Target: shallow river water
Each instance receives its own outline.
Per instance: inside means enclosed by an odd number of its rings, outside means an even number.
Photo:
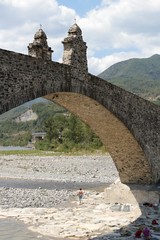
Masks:
[[[37,234],[27,229],[27,226],[22,223],[16,221],[12,219],[8,219],[8,218],[6,219],[0,219],[0,240],[35,240],[39,239],[44,240],[49,240],[52,238],[48,238],[39,234]]]
[[[40,189],[38,188],[46,189],[50,189],[50,190],[54,189],[63,190],[61,189],[70,190],[74,190],[78,189],[83,186],[84,189],[94,189],[96,190],[100,188],[104,189],[108,184],[107,183],[97,182],[71,182],[69,181],[63,182],[51,180],[36,180],[24,179],[6,178],[0,178],[0,187],[13,188],[32,189]]]

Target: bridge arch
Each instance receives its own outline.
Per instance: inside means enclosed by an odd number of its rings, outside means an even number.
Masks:
[[[64,107],[77,116],[83,121],[90,126],[93,130],[100,138],[110,154],[116,166],[122,183],[152,183],[152,178],[151,169],[142,149],[128,129],[119,119],[103,106],[96,101],[90,98],[80,94],[75,93],[63,92],[48,94],[45,98],[52,101],[57,103]]]

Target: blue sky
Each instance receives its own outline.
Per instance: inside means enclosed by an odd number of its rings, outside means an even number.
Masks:
[[[84,17],[88,11],[89,11],[95,8],[99,5],[101,1],[99,0],[58,0],[57,2],[60,4],[64,5],[75,10],[79,15],[79,16]]]
[[[0,0],[0,48],[22,53],[28,54],[27,45],[32,42],[35,33],[40,28],[40,23],[48,38],[48,45],[54,50],[53,61],[62,62],[63,50],[62,40],[67,36],[68,30],[74,23],[76,17],[76,22],[81,28],[84,40],[87,44],[87,52],[89,72],[96,75],[100,73],[115,63],[132,58],[143,58],[152,56],[154,54],[160,54],[160,0],[44,0]]]

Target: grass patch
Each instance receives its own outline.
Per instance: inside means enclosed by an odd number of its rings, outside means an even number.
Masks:
[[[0,155],[18,155],[35,156],[74,156],[91,155],[102,155],[107,154],[107,151],[103,148],[99,150],[90,151],[88,150],[75,151],[71,152],[59,152],[49,151],[35,150],[37,149],[31,150],[6,150],[0,151]]]
[[[2,150],[1,152],[0,150],[0,155],[21,155],[36,156],[51,156],[55,155],[54,152],[50,151],[33,150],[32,150]]]

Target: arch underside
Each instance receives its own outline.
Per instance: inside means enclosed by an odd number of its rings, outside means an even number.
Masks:
[[[63,92],[50,94],[44,97],[49,100],[53,101],[69,110],[69,111],[73,113],[92,128],[94,132],[98,135],[110,154],[116,166],[119,173],[120,178],[123,183],[145,183],[147,184],[152,183],[152,177],[150,167],[148,161],[145,156],[140,146],[137,142],[133,136],[123,123],[109,111],[104,107],[94,100],[83,95],[73,93]]]

